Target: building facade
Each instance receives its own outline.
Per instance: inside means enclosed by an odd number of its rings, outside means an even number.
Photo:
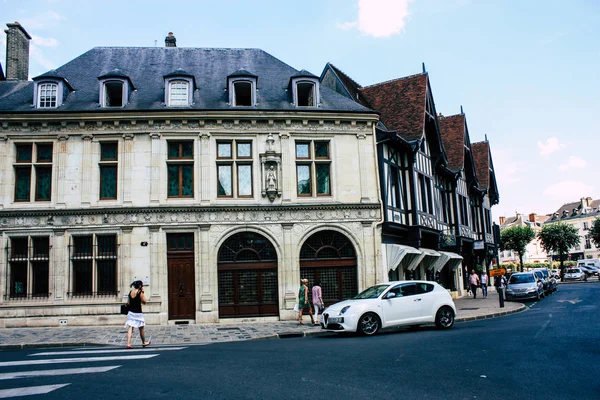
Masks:
[[[228,318],[262,318],[293,319],[300,277],[322,282],[326,303],[342,300],[387,277],[382,274],[380,251],[381,210],[376,151],[377,112],[324,86],[317,75],[290,67],[262,50],[177,48],[171,35],[163,48],[94,48],[57,69],[27,81],[26,61],[13,62],[27,54],[29,35],[19,24],[9,24],[8,41],[18,49],[7,48],[6,78],[0,81],[0,268],[0,316],[3,326],[32,326],[120,324],[119,305],[125,301],[131,281],[143,279],[150,297],[144,310],[148,324],[216,322]]]
[[[532,213],[526,218],[521,214],[517,213],[515,217],[499,217],[499,225],[501,230],[515,226],[529,226],[536,233],[536,237],[526,246],[526,250],[523,256],[523,263],[533,263],[548,262],[548,254],[542,246],[537,234],[541,230],[543,225],[549,218],[549,216],[539,215]],[[511,250],[499,251],[500,263],[509,262],[516,263],[520,262],[518,254]]]
[[[568,255],[568,260],[575,260],[595,258],[600,258],[600,250],[588,236],[588,231],[591,227],[595,219],[600,218],[600,200],[595,200],[590,197],[584,197],[578,201],[565,204],[550,215],[544,224],[550,224],[560,222],[569,224],[576,228],[580,237],[580,243],[571,249]],[[558,261],[558,255],[552,255],[553,260]]]

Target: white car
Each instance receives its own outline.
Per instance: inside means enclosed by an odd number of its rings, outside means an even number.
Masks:
[[[579,268],[570,268],[565,270],[564,280],[580,280],[587,281],[587,277],[586,273]]]
[[[322,329],[334,332],[359,332],[366,335],[373,335],[382,328],[407,325],[417,325],[429,323],[435,323],[438,328],[447,329],[453,326],[456,314],[456,308],[448,291],[434,281],[397,281],[375,285],[363,291],[352,299],[333,304],[324,310],[321,323]]]

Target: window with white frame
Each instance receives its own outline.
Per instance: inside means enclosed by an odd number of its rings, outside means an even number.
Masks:
[[[99,164],[100,180],[99,196],[100,200],[117,199],[118,169],[118,142],[100,142],[100,160]]]
[[[233,82],[234,93],[233,98],[233,106],[253,106],[253,83],[249,81],[241,80]]]
[[[58,84],[49,82],[47,83],[39,83],[37,86],[38,91],[37,96],[37,108],[56,108],[58,105]]]
[[[70,248],[70,255],[72,267],[72,283],[71,296],[100,296],[117,295],[117,253],[118,247],[116,234],[89,234],[91,235],[73,236]]]
[[[298,141],[295,143],[296,159],[297,195],[305,197],[312,196],[331,196],[330,168],[331,166],[330,149],[330,141]]]
[[[10,289],[9,294],[10,298],[24,298],[49,297],[49,236],[26,236],[24,237],[11,237],[8,252]]]
[[[229,197],[248,198],[253,196],[253,175],[252,142],[245,140],[219,140],[217,143],[217,194],[218,197]]]
[[[170,80],[169,83],[169,89],[168,105],[177,107],[178,106],[182,106],[184,107],[189,105],[189,82],[185,80]]]
[[[316,106],[316,95],[315,90],[316,88],[316,84],[312,82],[306,82],[302,81],[297,83],[297,106],[312,107]]]

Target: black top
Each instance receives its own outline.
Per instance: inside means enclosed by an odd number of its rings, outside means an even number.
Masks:
[[[129,299],[129,305],[130,305],[129,309],[131,312],[138,313],[142,313],[142,309],[141,304],[142,303],[141,296],[141,289],[140,289],[135,297],[132,298],[131,294],[131,290],[128,295]]]

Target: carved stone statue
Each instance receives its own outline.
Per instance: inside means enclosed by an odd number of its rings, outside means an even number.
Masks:
[[[267,173],[267,190],[271,189],[275,190],[277,187],[277,180],[276,173],[273,166],[271,165],[268,170]]]

